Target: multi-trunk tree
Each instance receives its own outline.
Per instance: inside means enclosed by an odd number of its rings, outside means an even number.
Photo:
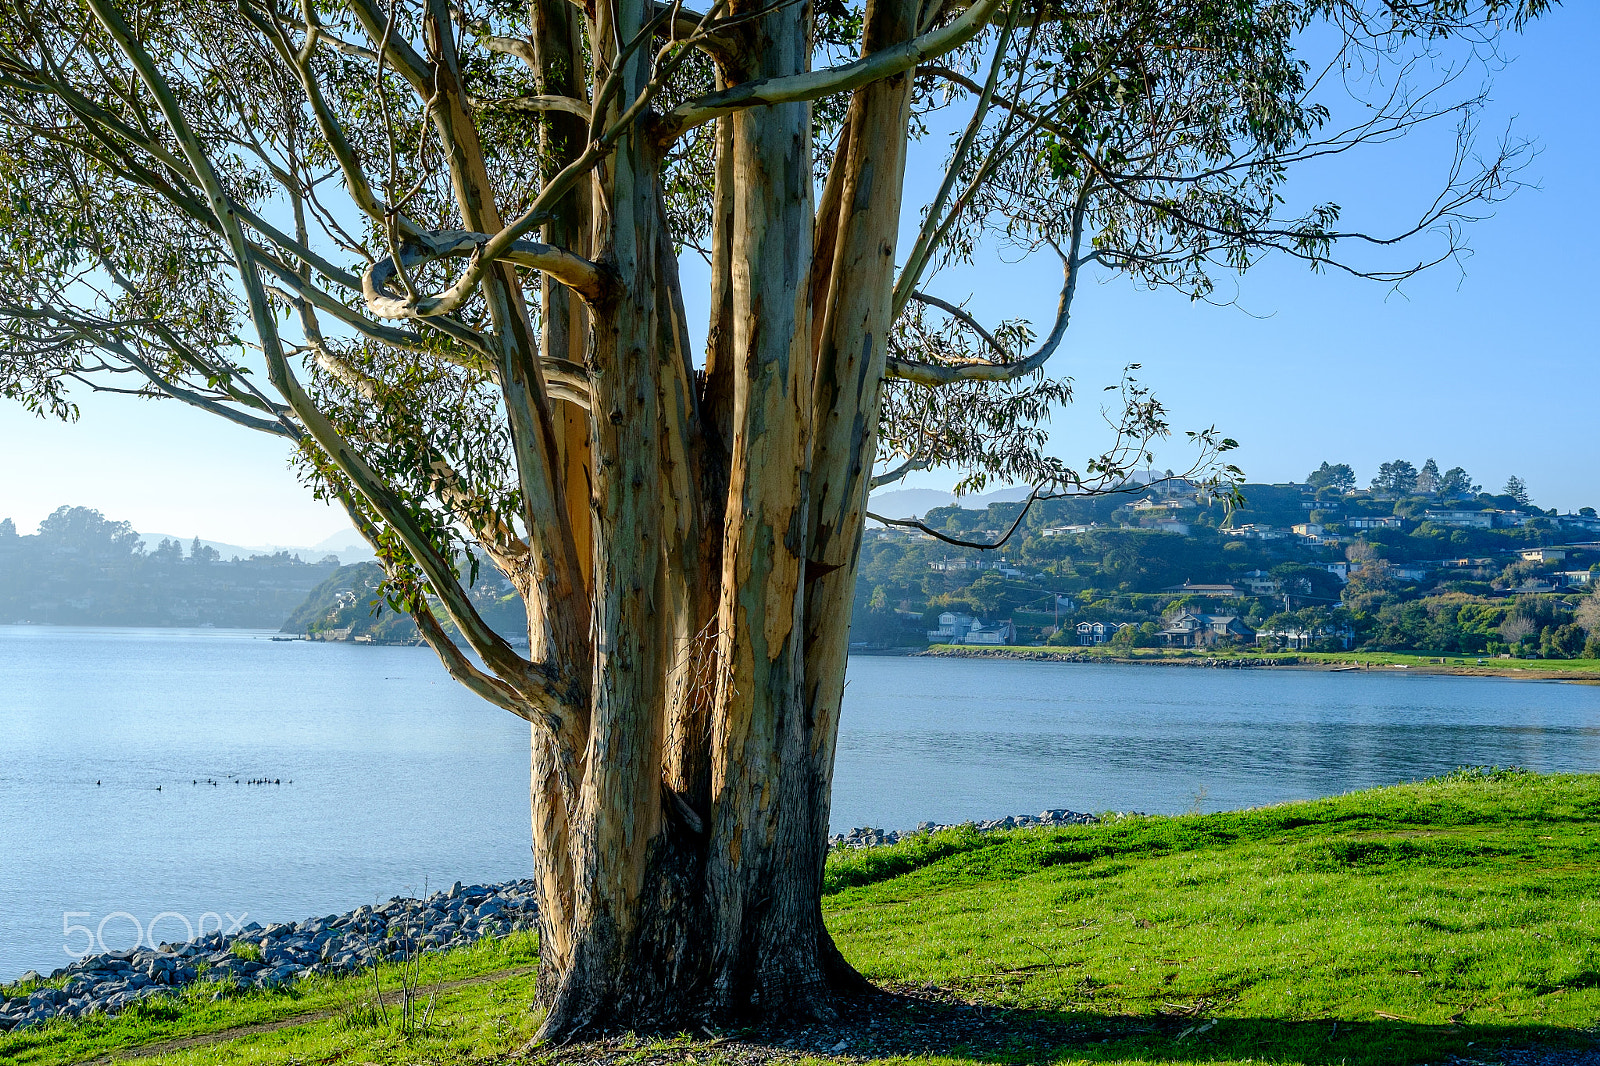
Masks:
[[[1209,296],[1213,271],[1243,269],[1270,251],[1393,280],[1456,252],[1458,226],[1507,187],[1514,145],[1475,163],[1466,132],[1437,196],[1405,232],[1378,238],[1343,231],[1333,204],[1290,212],[1279,193],[1291,167],[1472,111],[1476,100],[1449,100],[1448,42],[1481,43],[1535,0],[712,0],[700,11],[675,0],[4,0],[0,33],[0,389],[45,413],[71,417],[74,387],[173,399],[290,442],[314,491],[341,501],[386,565],[390,603],[409,612],[453,676],[485,699],[532,722],[532,818],[540,901],[544,1034],[564,1038],[607,1026],[678,1024],[695,1017],[828,1015],[833,996],[861,982],[827,937],[819,904],[856,558],[870,486],[930,465],[1065,493],[1116,488],[1168,430],[1162,406],[1129,377],[1112,394],[1107,451],[1075,469],[1045,454],[1042,422],[1071,392],[1043,371],[1062,341],[1080,277],[1096,270]],[[987,327],[958,300],[928,290],[940,267],[1000,245],[1035,251],[1063,276],[1059,305],[1041,337],[1021,318]],[[480,563],[500,568],[529,607],[526,653],[484,624],[468,591]],[[705,349],[693,351],[678,267],[692,253],[710,266]],[[951,134],[937,193],[922,206],[902,202],[907,168],[944,129]],[[1436,241],[1424,256],[1363,264],[1334,256],[1415,236]],[[1196,468],[1225,483],[1224,437],[1192,434]],[[1341,127],[1322,103],[1336,85],[1367,107]]]

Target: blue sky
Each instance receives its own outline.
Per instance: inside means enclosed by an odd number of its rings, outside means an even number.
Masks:
[[[1535,182],[1472,229],[1465,273],[1449,265],[1405,284],[1402,291],[1276,261],[1237,281],[1238,308],[1196,304],[1170,293],[1144,293],[1115,278],[1080,288],[1070,332],[1050,369],[1078,380],[1082,401],[1053,422],[1051,443],[1060,455],[1078,461],[1100,448],[1099,391],[1125,362],[1140,362],[1143,378],[1168,405],[1177,431],[1214,424],[1241,443],[1236,460],[1252,481],[1298,480],[1322,460],[1350,462],[1363,482],[1388,458],[1463,466],[1488,488],[1520,474],[1542,507],[1600,506],[1600,453],[1591,409],[1597,402],[1596,273],[1590,261],[1600,244],[1600,117],[1594,106],[1593,48],[1600,42],[1600,10],[1572,2],[1505,47],[1514,62],[1497,74],[1483,132],[1490,141],[1509,119],[1540,148],[1524,177]],[[170,404],[82,396],[83,419],[71,427],[41,420],[0,401],[0,447],[11,459],[0,495],[0,512],[26,533],[59,504],[86,504],[147,531],[249,544],[310,544],[347,527],[342,517],[296,484],[281,444]],[[1384,229],[1431,192],[1447,159],[1447,141],[1425,135],[1300,173],[1292,190],[1297,202],[1338,201],[1351,225]],[[992,260],[941,276],[934,289],[989,318],[1021,316],[1048,323],[1060,281],[1054,258],[1008,264]],[[938,144],[913,156],[907,191],[909,220],[937,182]],[[692,267],[685,277],[691,319],[701,316],[705,297]],[[953,476],[929,471],[905,482],[907,486],[948,487]],[[1182,446],[1175,443],[1157,457],[1159,465],[1184,466]]]

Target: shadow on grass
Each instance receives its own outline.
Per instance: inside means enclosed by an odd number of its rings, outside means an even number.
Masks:
[[[1544,1026],[1460,1023],[1426,1024],[1398,1018],[1297,1020],[1216,1016],[1207,1009],[1151,1015],[1116,1014],[1084,1010],[1006,1009],[949,1001],[937,989],[913,988],[854,1002],[836,1024],[744,1034],[741,1042],[778,1053],[830,1054],[860,1059],[939,1056],[985,1063],[1048,1063],[1103,1060],[1160,1063],[1207,1063],[1249,1060],[1324,1066],[1397,1066],[1465,1060],[1538,1064],[1542,1066],[1600,1066],[1600,1043],[1593,1032]]]

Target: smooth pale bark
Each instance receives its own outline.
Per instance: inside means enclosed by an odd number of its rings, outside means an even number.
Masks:
[[[574,944],[571,808],[576,798],[572,785],[563,783],[558,761],[536,727],[531,732],[530,809],[541,921],[540,999],[551,1003],[563,975],[572,969]],[[565,490],[562,504],[571,530],[580,586],[587,600],[593,585],[594,547],[590,475],[590,412],[572,402],[555,403],[558,470]],[[537,0],[530,5],[532,65],[542,93],[587,98],[576,69],[582,49],[575,17],[567,0]],[[544,355],[584,364],[588,346],[587,308],[549,275],[540,275],[541,350]],[[544,242],[588,256],[591,252],[586,185],[573,190],[560,204],[541,236]],[[557,112],[542,116],[539,128],[544,177],[549,178],[581,151],[586,124],[572,115]],[[530,648],[543,639],[544,617],[529,609]]]
[[[592,710],[582,786],[573,827],[573,948],[570,969],[557,976],[544,1030],[551,1035],[567,1035],[617,1023],[638,1024],[652,1016],[651,989],[639,969],[656,945],[646,928],[653,909],[674,903],[649,898],[660,882],[649,877],[662,850],[661,779],[667,647],[660,606],[667,596],[661,525],[662,496],[656,354],[658,263],[656,249],[662,222],[655,158],[645,137],[628,137],[610,160],[606,214],[599,219],[600,255],[617,276],[616,299],[597,311],[592,362],[593,476],[596,508],[613,525],[596,539]],[[601,37],[632,35],[643,22],[641,0],[623,0],[600,8]],[[639,56],[624,71],[624,91],[630,99],[649,76]]]
[[[736,1009],[756,990],[763,1005],[781,1010],[822,1000],[826,990],[816,961],[815,941],[796,943],[794,917],[806,909],[785,872],[802,842],[810,812],[801,810],[804,769],[802,602],[811,356],[807,294],[813,219],[809,104],[801,103],[747,110],[731,117],[733,212],[731,241],[733,432],[719,619],[721,677],[712,740],[712,845],[710,881],[714,928],[713,998],[722,1009]],[[810,13],[800,5],[778,5],[757,22],[747,77],[786,76],[809,68]]]
[[[806,807],[812,819],[810,852],[796,859],[809,865],[806,883],[820,886],[825,861],[833,774],[859,551],[873,463],[876,455],[880,389],[892,316],[886,295],[893,285],[913,76],[904,73],[858,90],[852,99],[839,149],[844,164],[834,166],[827,189],[839,175],[837,202],[823,205],[835,214],[830,225],[819,219],[818,232],[827,232],[831,266],[826,275],[826,296],[812,298],[820,313],[812,410],[815,414],[808,512],[808,548],[804,603],[806,757],[810,774]],[[916,31],[917,0],[873,0],[866,10],[865,47],[868,52],[909,38]],[[822,924],[819,893],[808,915],[834,982],[849,987],[857,978],[833,950]]]
[[[588,472],[590,429],[588,411],[574,402],[556,403],[556,430],[567,513],[584,590],[592,583],[593,550],[592,489]],[[530,5],[534,69],[541,95],[587,100],[587,93],[577,72],[582,61],[582,43],[575,11],[566,0],[536,0]],[[589,323],[585,305],[550,275],[540,274],[541,353],[582,366],[587,356]],[[588,227],[590,186],[580,183],[553,207],[553,219],[544,226],[542,242],[591,257],[593,236]],[[544,180],[548,180],[580,155],[587,132],[586,121],[569,112],[553,111],[540,117],[539,144]]]

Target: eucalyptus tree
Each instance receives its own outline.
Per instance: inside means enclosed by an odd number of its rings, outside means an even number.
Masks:
[[[541,911],[540,993],[547,1036],[747,1014],[827,1016],[834,995],[861,985],[822,927],[820,896],[852,591],[869,487],[915,468],[955,467],[970,488],[992,478],[1035,484],[1036,496],[1116,489],[1168,431],[1164,407],[1130,375],[1108,395],[1106,450],[1076,468],[1046,454],[1043,423],[1072,391],[1046,374],[1084,273],[1101,271],[1211,299],[1213,278],[1274,252],[1392,282],[1457,252],[1459,227],[1508,186],[1515,145],[1475,157],[1464,134],[1435,198],[1402,233],[1369,237],[1342,227],[1334,204],[1288,211],[1281,190],[1293,166],[1471,112],[1477,97],[1453,99],[1449,48],[1491,46],[1500,21],[1536,13],[1506,0],[717,0],[696,11],[678,0],[163,0],[4,0],[0,32],[0,386],[42,414],[73,417],[75,388],[167,398],[291,443],[310,491],[341,502],[386,566],[389,602],[410,613],[451,674],[476,694],[532,723],[532,819]],[[998,246],[1043,253],[1063,271],[1059,304],[1046,329],[1018,317],[989,325],[934,283],[942,268]],[[480,560],[501,570],[529,607],[525,655],[482,621],[468,592]],[[908,164],[944,127],[953,132],[935,195],[918,209],[903,200]],[[693,352],[679,259],[698,252],[710,267],[706,343]],[[1226,491],[1228,440],[1211,430],[1191,434],[1195,475]],[[1363,104],[1358,123],[1340,127],[1320,99],[1336,83]],[[1434,242],[1418,255],[1393,250],[1411,236]]]

